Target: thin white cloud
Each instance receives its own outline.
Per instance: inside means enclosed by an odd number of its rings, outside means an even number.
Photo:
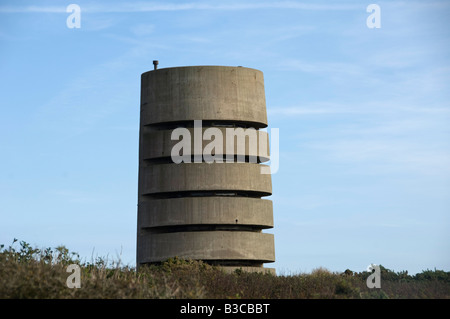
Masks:
[[[0,6],[0,13],[66,13],[66,7],[64,6]]]
[[[416,174],[449,176],[450,172],[450,157],[449,144],[445,138],[449,132],[444,121],[438,122],[435,114],[413,114],[409,116],[393,117],[388,120],[381,118],[371,118],[370,120],[337,126],[310,132],[302,135],[302,147],[317,151],[327,160],[355,165],[354,169],[370,167],[371,171],[364,173],[373,174],[384,174],[403,171],[412,172]]]
[[[359,65],[355,63],[335,62],[316,62],[304,61],[297,59],[284,59],[274,66],[281,70],[293,70],[300,71],[306,73],[325,75],[341,75],[360,76],[365,76],[368,72],[363,65]]]
[[[145,12],[170,11],[203,10],[218,10],[227,11],[266,9],[283,9],[296,10],[319,11],[341,11],[364,10],[368,4],[340,3],[336,4],[292,1],[273,2],[235,2],[225,3],[195,2],[182,4],[178,3],[146,2],[138,1],[118,4],[113,3],[98,5],[83,5],[82,10],[86,12],[95,13],[105,13],[109,12],[120,13]],[[66,6],[34,6],[0,6],[0,13],[59,13],[66,12]],[[419,8],[425,7],[436,8],[448,7],[449,3],[444,1],[437,1],[428,3],[416,2],[396,2],[395,5],[412,7],[416,6]]]
[[[60,190],[49,191],[50,195],[51,195],[57,198],[60,198],[67,202],[72,203],[88,204],[89,203],[100,202],[101,200],[98,195],[98,194],[93,195],[83,191],[75,190],[64,189],[60,189]]]
[[[332,5],[328,4],[319,4],[287,1],[284,2],[264,2],[244,3],[240,2],[221,4],[213,4],[204,2],[180,4],[172,4],[152,3],[140,2],[128,3],[118,6],[112,6],[102,9],[111,12],[138,12],[161,11],[172,11],[195,10],[241,10],[264,9],[287,9],[310,10],[352,10],[362,8],[353,4],[336,4]]]
[[[177,3],[165,3],[131,2],[120,4],[86,5],[81,7],[82,11],[93,13],[121,13],[144,12],[169,11],[204,10],[216,10],[223,11],[265,9],[288,9],[303,10],[320,11],[353,10],[360,9],[364,6],[351,4],[322,4],[287,1],[282,2],[254,2],[246,3],[238,2],[222,4],[224,3],[213,4],[208,2],[197,2],[181,4]],[[0,6],[0,13],[59,13],[66,12],[66,7],[62,6]]]
[[[94,19],[86,19],[83,24],[83,30],[94,31],[98,31],[107,29],[112,27],[116,25],[117,21],[116,19],[108,18],[98,18]]]
[[[443,147],[425,145],[425,142],[419,143],[414,142],[414,138],[395,139],[387,137],[378,139],[342,138],[327,142],[326,141],[309,143],[310,148],[325,151],[331,160],[356,164],[358,163],[363,164],[363,167],[370,167],[372,171],[366,173],[389,173],[403,171],[415,172],[413,174],[431,174],[446,175],[450,174],[450,153]]]
[[[352,170],[359,173],[362,168],[364,174],[385,174],[401,172],[406,172],[418,175],[433,175],[448,176],[450,172],[450,155],[448,137],[450,132],[447,125],[450,108],[442,104],[436,106],[422,105],[418,103],[406,103],[400,99],[387,102],[373,101],[359,104],[319,103],[299,107],[277,108],[268,108],[268,114],[272,119],[276,116],[300,119],[307,121],[314,120],[318,127],[304,128],[295,139],[303,150],[308,149],[318,156],[327,161],[351,164]],[[341,115],[347,120],[325,127],[320,123],[328,115]],[[369,166],[371,171],[365,171]]]
[[[348,104],[332,103],[321,103],[309,105],[284,107],[271,106],[267,106],[267,111],[270,116],[286,117],[312,115],[322,116],[320,115],[345,114],[368,114],[375,114],[384,115],[396,113],[401,114],[404,116],[417,114],[419,116],[429,115],[444,116],[450,116],[450,107],[429,105],[409,104],[399,100],[389,102],[383,101],[379,101],[367,103],[362,102],[362,103],[352,105]]]
[[[153,33],[154,33],[155,26],[152,24],[139,24],[131,27],[131,32],[136,36],[140,37],[147,36]]]
[[[367,113],[367,110],[363,109],[364,108],[352,107],[347,105],[343,105],[336,103],[323,102],[321,103],[313,104],[301,106],[281,107],[274,107],[269,106],[267,111],[270,116],[286,116],[290,117],[293,116],[316,115],[339,114],[350,113],[354,114],[359,113]]]
[[[335,114],[339,113],[343,113],[343,110],[336,110],[321,108],[296,107],[288,107],[286,108],[268,108],[268,111],[267,111],[270,116],[274,115],[289,116],[315,115]]]

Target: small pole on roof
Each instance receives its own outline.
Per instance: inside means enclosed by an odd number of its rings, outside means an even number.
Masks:
[[[157,61],[159,60],[153,60],[154,70],[156,70],[159,62]]]

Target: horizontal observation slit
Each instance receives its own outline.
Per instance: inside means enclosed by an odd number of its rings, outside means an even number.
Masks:
[[[220,266],[239,267],[263,267],[263,261],[253,260],[202,260],[206,263],[215,266]]]
[[[229,164],[236,163],[242,163],[259,164],[263,162],[267,161],[267,159],[262,159],[257,156],[250,156],[232,155],[220,154],[216,155],[211,153],[212,158],[210,159],[206,156],[201,156],[201,161],[199,161],[198,157],[194,155],[191,155],[190,160],[187,160],[186,157],[183,157],[183,163],[189,164],[190,163],[212,163],[210,162],[219,163]],[[144,158],[143,160],[144,164],[150,165],[155,164],[180,164],[173,161],[172,157],[158,157],[156,158]]]
[[[213,191],[188,191],[170,192],[166,192],[147,194],[142,194],[143,201],[147,200],[158,199],[183,198],[188,197],[240,197],[259,198],[270,195],[269,193],[254,191],[240,191],[218,190]]]
[[[255,267],[262,268],[263,266],[263,262],[267,262],[265,261],[253,260],[202,260],[203,262],[212,266],[233,267]],[[141,265],[153,265],[157,266],[160,265],[166,261],[167,260],[162,260],[164,261],[142,263],[144,264]]]
[[[203,262],[212,266],[236,267],[263,267],[263,262],[265,262],[266,261],[252,260],[202,260]],[[162,260],[164,261],[153,262],[149,262],[142,265],[160,265],[166,261],[167,260]]]
[[[266,128],[267,124],[259,122],[245,121],[241,121],[211,120],[202,120],[202,127],[221,127],[228,128],[226,127],[235,128],[253,128],[257,129]],[[190,120],[188,121],[184,121],[162,122],[158,123],[146,124],[144,126],[145,129],[158,130],[165,130],[170,129],[170,130],[178,128],[194,128],[194,120]]]
[[[228,224],[216,225],[203,225],[197,224],[199,225],[179,225],[175,226],[171,225],[169,226],[147,227],[142,229],[146,232],[149,232],[155,234],[165,233],[186,232],[214,231],[238,231],[243,232],[241,231],[252,232],[261,232],[262,227],[257,225],[232,225]]]

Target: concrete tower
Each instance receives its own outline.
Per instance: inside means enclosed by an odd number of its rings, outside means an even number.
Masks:
[[[267,119],[263,75],[261,71],[242,67],[203,66],[178,67],[157,69],[155,60],[155,69],[141,75],[141,102],[140,127],[137,244],[137,266],[148,263],[157,263],[171,257],[196,259],[231,269],[238,267],[248,271],[275,271],[271,269],[262,268],[263,264],[275,261],[273,234],[262,233],[262,229],[273,228],[273,210],[271,201],[261,198],[272,194],[271,175],[262,173],[263,168],[270,173],[268,165],[260,164],[269,160],[268,151],[261,146],[268,145],[268,134],[258,129],[267,127]],[[173,133],[178,127],[189,133],[188,148],[182,149],[179,155],[187,155],[184,162],[177,164],[173,161],[172,150],[182,139],[174,139]],[[207,162],[201,157],[211,140],[223,138],[210,153],[224,161]],[[215,128],[216,135],[205,134],[209,128]],[[249,135],[256,132],[256,140]],[[198,123],[202,124],[201,128],[196,127]]]

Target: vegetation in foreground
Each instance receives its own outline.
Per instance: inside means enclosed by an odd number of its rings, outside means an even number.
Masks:
[[[100,257],[91,262],[81,262],[78,254],[69,252],[64,246],[42,249],[35,248],[23,241],[19,242],[19,247],[15,248],[17,239],[7,248],[0,246],[0,298],[93,298],[97,299],[112,298],[202,298],[239,299],[266,298],[270,299],[327,298],[357,299],[362,298],[450,298],[450,272],[439,270],[427,270],[412,276],[405,271],[397,272],[381,267],[381,289],[367,289],[366,282],[369,272],[354,272],[347,270],[343,273],[334,273],[322,268],[317,269],[308,274],[291,275],[287,276],[256,273],[248,273],[238,270],[233,273],[225,273],[221,269],[202,262],[173,258],[157,266],[142,267],[137,273],[133,267],[121,266],[119,262],[108,262]],[[81,288],[68,288],[67,281],[71,273],[66,270],[70,264],[80,265],[80,276]]]

